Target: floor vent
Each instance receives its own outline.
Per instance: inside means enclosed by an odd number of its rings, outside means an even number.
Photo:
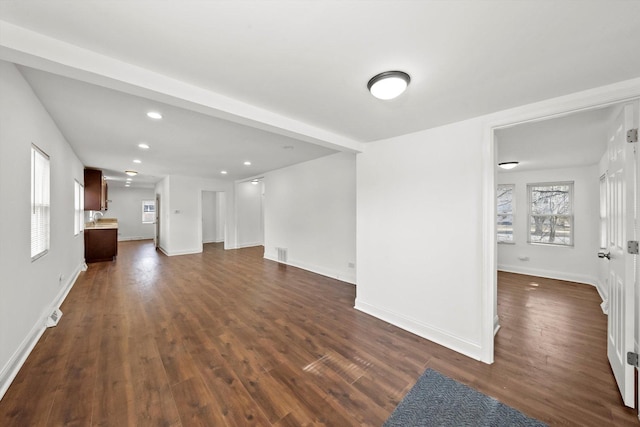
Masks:
[[[46,326],[47,327],[55,327],[58,323],[63,314],[61,310],[59,309],[55,309],[47,319]]]
[[[287,248],[276,248],[277,252],[277,261],[281,263],[287,263]]]

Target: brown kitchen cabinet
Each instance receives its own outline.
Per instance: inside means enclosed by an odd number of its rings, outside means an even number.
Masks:
[[[100,211],[108,209],[108,186],[105,178],[101,170],[93,169],[85,169],[84,172],[85,203],[84,210]]]
[[[101,229],[84,229],[85,253],[85,260],[87,263],[104,261],[112,261],[117,255],[117,248],[118,244],[117,240],[118,230],[117,228],[105,228]]]

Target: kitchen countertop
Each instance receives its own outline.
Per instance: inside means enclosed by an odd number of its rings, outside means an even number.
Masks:
[[[96,221],[92,221],[85,223],[85,230],[102,229],[118,229],[118,222],[116,218],[101,218]]]

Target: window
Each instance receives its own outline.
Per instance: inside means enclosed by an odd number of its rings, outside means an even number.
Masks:
[[[33,261],[45,255],[48,251],[50,243],[50,165],[49,156],[32,144],[31,151],[31,259]]]
[[[155,201],[151,200],[152,201],[142,201],[142,223],[146,224],[155,222]]]
[[[74,222],[74,235],[78,235],[84,228],[84,187],[78,181],[74,181],[74,203],[75,207]]]
[[[497,222],[496,226],[497,232],[497,243],[514,243],[513,223],[515,206],[514,191],[515,186],[511,184],[506,185],[498,185],[497,190]]]
[[[529,242],[534,243],[573,246],[573,182],[563,182],[561,183],[553,183],[531,184],[527,185],[529,206]]]

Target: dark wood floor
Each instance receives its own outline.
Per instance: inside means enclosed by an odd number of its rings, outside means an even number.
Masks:
[[[118,261],[92,264],[80,277],[61,308],[64,314],[58,326],[47,330],[0,403],[0,425],[5,426],[128,426],[226,426],[381,425],[427,366],[437,370],[551,425],[637,425],[636,412],[623,408],[606,359],[606,319],[600,310],[597,292],[590,286],[511,274],[499,274],[499,311],[502,327],[496,338],[496,363],[487,366],[354,310],[355,287],[344,283],[262,259],[262,247],[225,251],[218,244],[205,245],[205,253],[170,258],[156,252],[149,241],[120,243]]]

